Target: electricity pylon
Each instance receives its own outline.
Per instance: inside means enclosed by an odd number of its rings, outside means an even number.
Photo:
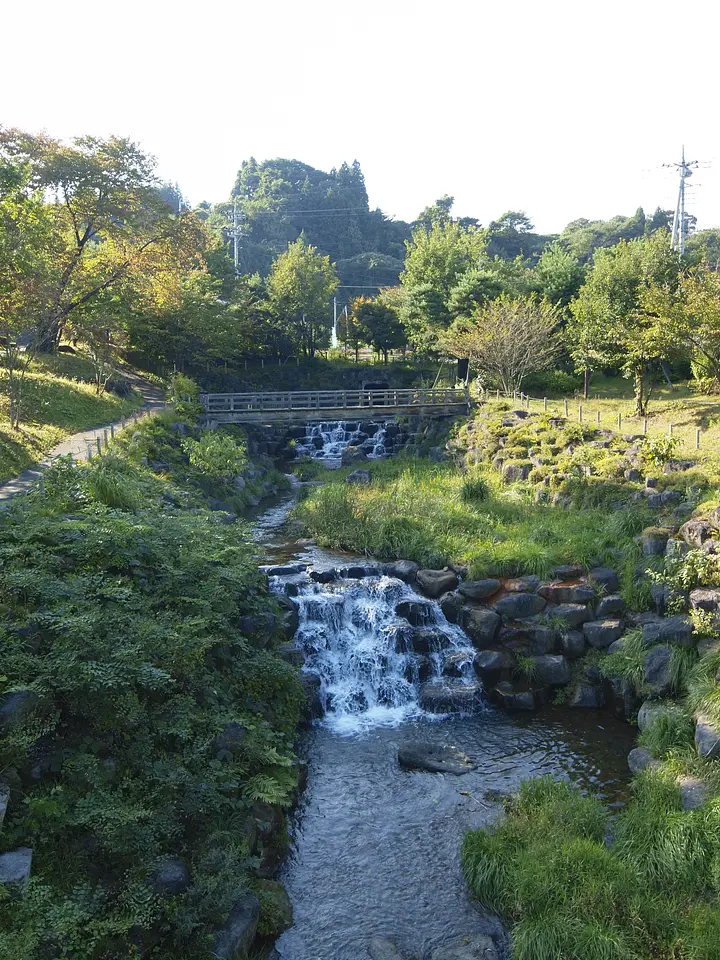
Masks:
[[[687,233],[687,222],[685,210],[685,181],[692,176],[692,171],[698,167],[698,161],[685,161],[684,145],[682,151],[682,158],[680,163],[665,164],[665,166],[672,167],[678,170],[680,174],[680,178],[678,196],[673,224],[671,243],[671,247],[682,255],[685,251],[685,244]]]

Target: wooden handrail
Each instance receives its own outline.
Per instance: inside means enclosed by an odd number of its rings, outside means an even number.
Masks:
[[[348,409],[419,406],[430,406],[467,403],[467,395],[465,391],[454,388],[404,388],[388,390],[283,391],[256,393],[209,393],[200,395],[201,402],[207,412],[239,413],[253,411],[281,412],[297,410]]]

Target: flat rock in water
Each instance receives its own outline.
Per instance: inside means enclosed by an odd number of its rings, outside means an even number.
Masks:
[[[454,943],[448,944],[434,948],[431,954],[431,960],[500,960],[500,954],[494,941],[490,936],[483,934],[476,934]]]
[[[456,747],[424,742],[419,743],[408,743],[400,745],[398,752],[398,760],[401,766],[410,769],[415,769],[460,775],[469,772],[475,768],[475,764],[470,757]]]
[[[368,946],[368,953],[371,960],[403,960],[402,954],[398,950],[394,943],[388,939],[375,937],[370,942]]]

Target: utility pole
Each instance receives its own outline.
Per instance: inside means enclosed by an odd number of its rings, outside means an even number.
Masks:
[[[680,178],[678,196],[673,224],[671,243],[671,247],[682,255],[685,251],[685,243],[687,235],[687,222],[685,210],[685,181],[692,176],[692,172],[698,165],[698,161],[686,161],[683,145],[681,162],[664,165],[679,170]]]

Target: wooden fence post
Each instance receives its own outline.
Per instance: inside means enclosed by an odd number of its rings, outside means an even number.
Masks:
[[[111,439],[114,439],[115,435],[115,429],[114,424],[110,424],[110,433]]]
[[[599,409],[596,414],[596,420],[599,427],[601,420],[601,415]]]
[[[547,411],[547,397],[544,397],[543,400],[543,407],[544,411]]]
[[[87,445],[87,460],[91,460],[93,456],[93,450],[92,446],[89,442]]]
[[[96,438],[96,443],[97,451],[98,455],[101,455],[102,451],[101,440],[100,436]]]
[[[696,428],[695,435],[695,448],[698,449],[700,448],[700,436],[701,432],[700,428]]]
[[[647,436],[647,418],[643,418],[643,434]]]
[[[673,425],[671,422],[669,425],[669,436],[672,437],[673,435]]]
[[[564,414],[566,418],[567,418],[569,414],[568,407],[568,401],[566,398],[564,401]]]
[[[582,424],[583,418],[583,409],[582,404],[579,404],[578,411],[578,422]]]
[[[622,415],[620,411],[618,414],[618,430],[621,430],[622,426]]]

